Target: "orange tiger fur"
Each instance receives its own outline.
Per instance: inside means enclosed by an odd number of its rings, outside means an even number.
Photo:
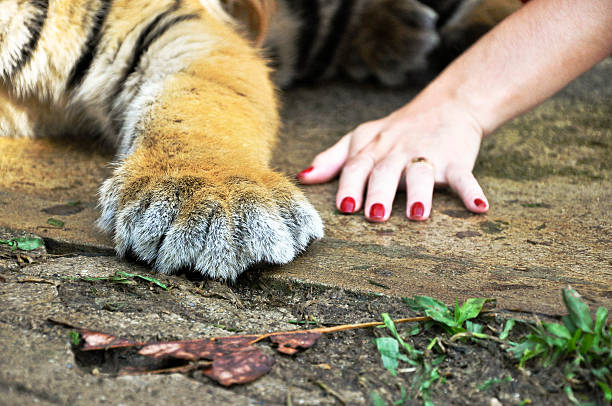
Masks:
[[[255,0],[0,0],[0,136],[33,136],[75,134],[88,143],[96,134],[116,148],[115,171],[100,187],[100,227],[113,235],[118,255],[132,254],[167,274],[187,267],[213,278],[232,279],[253,264],[263,262],[280,264],[289,262],[313,240],[323,236],[323,225],[317,213],[293,183],[270,168],[269,162],[279,125],[277,99],[268,69],[258,50],[236,32],[235,18],[260,45],[269,27],[279,41],[269,43],[288,63],[278,82],[286,84],[309,77],[326,77],[341,69],[358,79],[374,76],[386,84],[400,83],[409,69],[426,65],[428,53],[440,42],[436,10],[415,0],[289,1]],[[442,0],[461,3],[466,14],[479,0]],[[391,44],[377,46],[381,31]],[[362,30],[362,22],[374,25]],[[307,14],[313,25],[302,19]],[[278,18],[270,20],[276,9]]]
[[[187,267],[212,278],[233,279],[255,262],[286,263],[324,232],[320,218],[299,190],[290,180],[271,170],[268,164],[279,124],[276,95],[266,65],[256,50],[206,6],[214,7],[214,0],[105,0],[4,0],[0,5],[0,136],[60,134],[70,131],[83,138],[97,133],[117,147],[116,169],[100,188],[101,228],[113,234],[118,255],[132,254],[167,274]],[[264,30],[267,9],[262,4],[255,9],[260,30]]]

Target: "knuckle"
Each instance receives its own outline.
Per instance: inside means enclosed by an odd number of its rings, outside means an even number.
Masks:
[[[396,133],[395,132],[388,129],[386,129],[379,132],[379,138],[382,139],[391,139],[395,137],[396,135]]]
[[[361,152],[349,159],[345,165],[345,169],[350,171],[363,170],[367,169],[368,170],[373,166],[374,160],[367,152]]]

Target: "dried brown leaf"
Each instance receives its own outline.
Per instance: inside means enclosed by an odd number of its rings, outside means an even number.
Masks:
[[[322,333],[317,331],[304,331],[306,332],[295,333],[279,334],[271,335],[270,340],[278,345],[277,351],[285,354],[292,355],[296,353],[300,349],[304,349],[309,348],[321,337]]]
[[[211,367],[202,371],[203,374],[225,386],[248,383],[253,381],[270,371],[275,362],[274,358],[267,355],[257,347],[253,346],[248,346],[225,354],[221,357],[215,358]]]
[[[65,321],[48,319],[52,322],[77,329],[85,343],[80,351],[106,350],[120,348],[141,347],[137,354],[156,360],[180,360],[189,361],[187,365],[171,366],[161,369],[158,362],[148,365],[130,365],[120,370],[119,375],[134,375],[177,372],[185,373],[196,370],[201,370],[203,374],[225,386],[251,382],[265,374],[271,369],[275,360],[253,344],[268,338],[278,345],[277,352],[292,355],[300,349],[306,349],[315,344],[322,334],[381,325],[381,322],[376,322],[344,325],[310,330],[300,330],[284,332],[277,332],[258,335],[244,335],[210,338],[196,340],[149,343],[137,342],[108,334],[79,328]],[[396,320],[395,323],[406,322],[427,321],[429,317],[418,317],[414,318]]]
[[[115,348],[130,347],[142,345],[142,343],[135,342],[130,340],[114,336],[109,334],[80,329],[79,332],[84,342],[85,343],[81,349],[83,351],[105,350]]]
[[[213,359],[238,350],[248,346],[251,341],[258,336],[252,335],[243,335],[241,336],[235,336],[184,341],[164,342],[145,345],[139,352],[140,355],[144,355],[155,358],[162,358],[169,357],[188,360],[207,359]]]

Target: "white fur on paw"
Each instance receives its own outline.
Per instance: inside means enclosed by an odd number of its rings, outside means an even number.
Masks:
[[[225,201],[220,196],[215,200],[208,195],[207,200],[197,201],[197,193],[190,195],[189,205],[179,199],[180,193],[171,193],[172,188],[164,187],[144,194],[137,199],[119,208],[119,192],[106,180],[101,190],[102,216],[98,223],[104,230],[113,230],[117,253],[121,256],[131,252],[140,259],[153,265],[156,270],[165,273],[172,273],[182,269],[192,269],[207,277],[231,281],[251,266],[259,263],[286,264],[305,249],[310,242],[323,236],[323,224],[315,209],[299,192],[284,200],[260,197],[264,194],[259,192],[245,198]],[[184,206],[189,206],[188,210],[180,210]]]

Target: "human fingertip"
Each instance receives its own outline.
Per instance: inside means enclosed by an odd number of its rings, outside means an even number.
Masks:
[[[410,208],[410,217],[413,218],[419,218],[423,217],[424,213],[424,204],[420,202],[414,202]]]
[[[385,213],[385,209],[383,204],[379,203],[375,203],[370,208],[370,210],[369,214],[370,220],[378,222],[383,221],[383,220]]]
[[[341,202],[340,206],[340,210],[341,212],[346,214],[350,214],[354,213],[356,205],[355,200],[351,197],[345,197]]]
[[[306,177],[306,175],[314,170],[314,166],[311,166],[307,168],[298,173],[295,177],[298,180],[302,180],[305,175]]]
[[[488,209],[488,205],[486,201],[480,198],[475,198],[473,204],[474,202],[474,204],[478,210],[483,212],[487,210]]]

